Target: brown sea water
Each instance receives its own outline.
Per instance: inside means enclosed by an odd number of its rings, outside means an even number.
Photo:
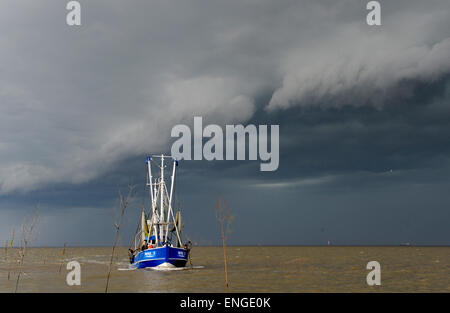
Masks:
[[[227,247],[230,292],[450,292],[450,247],[307,247],[303,246],[281,247],[256,246],[250,247],[234,247]],[[111,247],[68,247],[63,257],[61,248],[27,248],[18,288],[18,292],[104,292],[111,251]],[[127,249],[122,247],[116,249],[109,287],[109,292],[224,292],[224,266],[223,249],[219,247],[193,247],[192,252],[193,269],[175,271],[123,270],[128,268]],[[8,249],[6,260],[4,248],[0,254],[0,292],[14,292],[18,270],[18,249]],[[66,263],[72,260],[78,261],[81,266],[81,286],[68,286],[66,282]],[[367,262],[375,260],[381,264],[381,286],[367,286],[366,277],[370,270],[366,269]]]

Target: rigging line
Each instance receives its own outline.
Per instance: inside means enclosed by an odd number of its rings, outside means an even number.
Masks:
[[[177,207],[178,211],[181,211],[180,201],[178,195],[181,194],[181,190],[179,186],[179,180],[177,175],[175,178],[175,186],[174,191],[175,195],[175,199],[177,202]]]
[[[136,236],[138,233],[139,228],[140,226],[138,222],[133,238],[132,236],[132,238],[130,242],[130,243],[129,247],[130,249],[133,244],[135,240]]]
[[[148,172],[146,172],[144,185],[143,192],[143,201],[142,208],[145,212],[145,193],[148,177]],[[131,241],[130,242],[129,249],[132,246],[139,229],[140,224],[138,221],[137,226],[134,235]]]
[[[172,218],[175,228],[178,240],[180,244],[181,247],[182,243],[180,232],[178,229],[177,225],[176,220],[173,213],[173,209],[170,203],[169,204],[168,213],[168,217],[170,213],[172,217]],[[164,187],[167,193],[167,188],[164,184]],[[168,229],[167,228],[166,234],[168,233]],[[170,217],[169,218],[170,220]]]
[[[154,163],[154,165],[161,169],[161,166],[155,161],[151,158],[150,161]]]
[[[147,183],[149,180],[148,172],[146,170],[145,180],[143,188],[143,199],[142,208],[144,211],[145,213],[145,193],[147,185]],[[150,188],[151,186],[151,181],[150,183]]]
[[[176,203],[177,208],[178,209],[176,210],[181,212],[180,203],[180,201],[178,195],[178,191],[179,187],[177,187],[178,185],[178,183],[176,183],[175,186],[174,190]],[[179,178],[175,177],[175,183],[177,180]]]
[[[177,205],[177,211],[179,211],[181,215],[181,211],[180,201],[178,195],[178,190],[180,189],[179,185],[179,181],[178,176],[175,176],[174,185],[175,201],[176,199]],[[180,230],[178,230],[180,234],[180,239],[181,241],[184,233],[184,230],[182,233],[182,229],[181,228]],[[184,223],[182,223],[182,228],[184,229]]]

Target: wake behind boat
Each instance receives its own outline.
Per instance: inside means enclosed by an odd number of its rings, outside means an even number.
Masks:
[[[166,268],[185,267],[188,259],[191,246],[190,242],[183,244],[181,234],[182,225],[181,212],[179,209],[174,216],[172,205],[174,190],[176,168],[179,162],[171,156],[162,155],[157,155],[149,156],[146,161],[147,167],[147,176],[146,185],[149,191],[151,205],[147,213],[144,206],[142,209],[140,226],[134,238],[134,249],[129,248],[129,257],[132,268]],[[172,172],[170,188],[170,193],[164,179],[165,159],[170,159],[172,164]],[[152,162],[160,168],[160,177],[152,177]],[[160,158],[160,165],[153,160]]]

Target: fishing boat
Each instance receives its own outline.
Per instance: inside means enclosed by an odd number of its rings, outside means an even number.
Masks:
[[[148,268],[176,268],[185,267],[187,263],[191,246],[190,241],[184,244],[182,240],[181,231],[183,227],[180,208],[175,215],[172,205],[175,186],[175,177],[178,161],[172,156],[162,154],[147,157],[146,164],[146,191],[148,190],[150,195],[150,204],[148,210],[143,204],[141,215],[141,219],[138,228],[134,238],[134,249],[128,249],[131,267],[135,269]],[[172,175],[170,179],[170,190],[166,182],[164,173],[166,169],[165,161],[172,165]],[[152,165],[160,168],[160,177],[152,177]],[[148,197],[146,193],[143,197]]]

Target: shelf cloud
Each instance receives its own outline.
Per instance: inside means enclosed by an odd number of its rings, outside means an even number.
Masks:
[[[0,71],[0,193],[29,191],[53,183],[83,183],[102,175],[125,158],[167,148],[171,126],[201,115],[216,123],[242,123],[252,118],[258,106],[254,103],[263,95],[270,94],[269,102],[257,104],[269,112],[299,106],[337,107],[371,105],[381,109],[389,96],[408,97],[412,92],[401,83],[410,80],[432,83],[450,72],[450,15],[448,1],[406,1],[404,5],[383,3],[382,25],[376,28],[365,25],[366,7],[358,1],[340,1],[331,5],[324,1],[237,1],[215,2],[141,1],[125,6],[122,1],[98,1],[82,1],[82,25],[74,28],[65,25],[65,7],[58,1],[48,1],[38,6],[15,1],[3,1],[0,7],[1,66]]]

